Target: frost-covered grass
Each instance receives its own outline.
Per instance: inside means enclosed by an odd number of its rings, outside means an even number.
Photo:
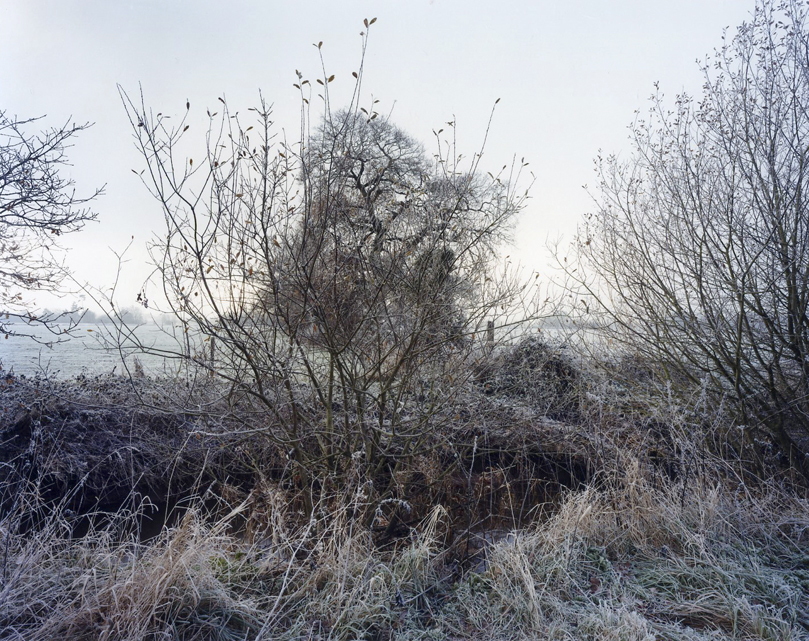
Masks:
[[[773,489],[759,492],[756,496],[733,494],[719,484],[701,483],[685,489],[674,483],[655,489],[644,480],[637,467],[629,466],[624,477],[605,490],[588,489],[567,495],[555,516],[531,530],[518,533],[511,544],[493,548],[488,574],[466,580],[467,597],[457,599],[466,617],[475,620],[493,638],[501,638],[510,630],[516,638],[581,639],[801,639],[809,633],[809,514],[807,502],[787,497]]]
[[[585,377],[572,380],[577,422],[548,421],[527,396],[486,395],[470,390],[467,410],[443,425],[434,445],[395,473],[402,494],[384,497],[375,492],[379,483],[354,458],[341,475],[319,480],[311,516],[304,513],[303,490],[286,470],[283,457],[252,430],[247,437],[229,429],[227,413],[169,411],[178,393],[169,381],[82,380],[61,384],[9,382],[0,398],[2,447],[0,459],[0,639],[40,640],[473,639],[644,640],[805,639],[809,637],[809,507],[801,482],[783,468],[765,482],[744,452],[729,443],[726,458],[706,444],[734,428],[721,407],[687,406],[664,395],[643,397]],[[147,541],[142,527],[160,493],[179,492],[181,511]],[[96,514],[111,497],[125,497],[112,513]],[[542,494],[542,482],[557,490]]]
[[[809,632],[809,505],[775,488],[761,488],[753,495],[704,480],[685,488],[674,482],[655,488],[648,483],[638,466],[629,464],[623,477],[567,494],[552,517],[527,529],[511,533],[485,549],[486,563],[464,572],[451,561],[451,548],[444,544],[448,515],[439,507],[392,550],[377,549],[369,532],[352,518],[353,508],[362,499],[359,487],[338,510],[322,510],[305,524],[287,512],[285,492],[269,483],[258,487],[241,504],[221,507],[218,519],[193,508],[175,525],[147,544],[120,536],[121,527],[100,528],[79,539],[71,539],[63,516],[53,517],[37,534],[15,535],[3,522],[2,588],[0,592],[0,637],[12,639],[585,639],[804,639]]]

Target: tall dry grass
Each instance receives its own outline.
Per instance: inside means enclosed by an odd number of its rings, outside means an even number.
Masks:
[[[356,516],[365,499],[361,486],[336,509],[320,506],[317,516],[302,524],[299,515],[288,514],[289,495],[274,485],[265,482],[239,504],[213,507],[202,502],[187,509],[175,525],[166,528],[156,539],[141,543],[135,535],[121,536],[136,529],[136,513],[116,514],[81,538],[71,538],[70,516],[54,514],[34,532],[15,532],[12,520],[6,517],[0,531],[5,549],[0,597],[0,638],[33,640],[60,639],[138,640],[143,639],[242,639],[361,638],[377,636],[420,614],[438,580],[440,554],[435,540],[443,510],[437,508],[412,540],[404,542],[395,553],[381,554]]]
[[[1,533],[5,549],[0,597],[0,637],[7,639],[186,639],[614,639],[629,640],[676,639],[806,639],[809,629],[809,504],[775,487],[733,491],[707,474],[686,488],[676,482],[654,485],[638,464],[629,459],[622,472],[607,481],[566,495],[553,516],[531,528],[511,533],[485,548],[486,562],[465,573],[451,563],[450,551],[444,544],[448,517],[439,507],[394,550],[381,551],[355,516],[365,501],[362,484],[353,488],[339,507],[322,505],[307,523],[286,512],[290,499],[281,488],[266,482],[237,504],[189,508],[178,522],[147,543],[121,535],[134,514],[121,514],[81,538],[70,538],[69,517],[54,514],[36,533],[14,533],[7,518]]]
[[[217,483],[197,483],[180,510],[154,538],[144,541],[142,525],[152,509],[147,500],[125,502],[130,508],[88,519],[71,513],[71,492],[55,502],[43,494],[34,474],[24,477],[24,461],[31,460],[42,470],[63,451],[31,436],[32,449],[6,465],[0,533],[0,639],[159,640],[425,639],[686,640],[809,639],[809,503],[785,475],[752,482],[743,450],[721,459],[707,441],[735,428],[719,408],[709,408],[697,397],[691,406],[664,394],[617,393],[612,382],[588,375],[579,379],[578,423],[542,422],[524,397],[469,396],[480,404],[441,438],[452,443],[473,439],[472,456],[458,456],[464,471],[458,497],[450,497],[453,479],[444,480],[446,491],[430,494],[429,477],[446,470],[445,449],[424,452],[417,469],[401,469],[400,476],[423,476],[425,490],[408,505],[403,498],[381,500],[368,473],[350,466],[343,476],[322,481],[311,517],[301,512],[300,489],[284,477],[274,478],[260,464],[262,450],[249,451],[233,461],[255,460],[251,487],[228,485],[229,452],[214,469]],[[587,463],[587,474],[551,503],[526,505],[533,480],[516,474],[550,460],[559,466]],[[478,508],[539,516],[533,524],[516,531],[479,531],[483,525],[508,523],[508,519],[479,520]],[[408,512],[418,515],[401,538],[380,537],[391,514]],[[207,461],[208,453],[242,446],[219,437],[216,451],[201,439],[193,456]],[[482,456],[511,465],[511,470],[475,466]],[[187,477],[200,478],[205,467],[188,463]],[[114,451],[97,459],[110,466],[118,449]],[[180,431],[179,443],[198,440]],[[149,439],[159,439],[162,431],[149,430]]]
[[[630,464],[608,489],[590,488],[568,495],[553,518],[531,530],[516,534],[512,543],[492,548],[488,575],[479,578],[479,587],[459,602],[481,627],[487,622],[493,638],[507,628],[519,637],[557,639],[806,639],[809,629],[809,504],[773,487],[751,494],[727,492],[727,487],[706,480],[685,488],[676,483],[654,488],[635,464]]]

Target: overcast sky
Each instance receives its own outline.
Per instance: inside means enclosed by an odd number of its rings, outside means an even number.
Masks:
[[[581,217],[593,206],[582,185],[593,182],[593,159],[599,150],[628,154],[628,131],[635,109],[644,109],[656,80],[671,99],[679,92],[699,93],[702,78],[697,62],[719,45],[724,27],[733,29],[750,15],[755,0],[368,0],[132,0],[0,0],[0,109],[22,118],[47,114],[47,124],[61,124],[69,118],[96,123],[74,141],[71,172],[80,194],[106,183],[106,194],[95,203],[100,220],[66,242],[72,249],[67,260],[79,279],[104,289],[115,279],[116,258],[134,236],[117,294],[122,305],[131,305],[148,271],[145,243],[161,230],[162,214],[130,170],[144,167],[135,150],[116,84],[133,93],[142,85],[146,103],[157,112],[182,114],[187,99],[200,116],[224,94],[232,110],[245,111],[257,102],[259,89],[274,106],[278,124],[295,136],[299,105],[295,69],[312,79],[319,75],[319,58],[313,44],[321,40],[328,73],[336,74],[332,100],[336,107],[351,88],[351,74],[359,62],[363,18],[379,18],[371,29],[364,84],[365,93],[379,99],[378,109],[432,150],[432,130],[455,118],[460,148],[470,155],[479,149],[493,103],[500,98],[484,159],[493,169],[523,156],[536,176],[530,203],[520,219],[514,253],[526,266],[547,275],[547,239],[570,240]]]

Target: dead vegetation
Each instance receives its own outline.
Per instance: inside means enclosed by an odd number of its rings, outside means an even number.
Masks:
[[[2,481],[0,637],[12,639],[530,639],[802,639],[809,630],[808,506],[799,486],[771,458],[771,481],[753,481],[745,456],[718,457],[709,444],[731,428],[697,403],[690,406],[659,394],[629,394],[595,372],[574,373],[577,422],[548,419],[548,395],[536,399],[522,391],[510,363],[526,361],[521,350],[496,360],[486,375],[470,382],[461,401],[437,415],[431,443],[405,467],[385,466],[374,477],[360,455],[345,461],[343,471],[304,489],[280,447],[262,434],[257,416],[226,403],[208,378],[195,387],[183,381],[83,379],[67,382],[6,378],[2,394]],[[524,374],[534,378],[560,371],[530,365]],[[306,491],[315,502],[310,517],[302,496]],[[488,380],[517,382],[492,388]]]

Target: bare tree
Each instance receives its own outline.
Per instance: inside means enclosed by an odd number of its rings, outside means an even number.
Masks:
[[[699,102],[681,94],[671,112],[660,92],[654,94],[648,119],[638,119],[632,129],[635,154],[625,163],[612,156],[598,159],[600,186],[596,211],[589,219],[579,240],[578,282],[587,305],[601,317],[603,332],[659,365],[659,373],[676,389],[702,384],[713,397],[734,400],[749,431],[761,428],[805,471],[809,445],[809,214],[806,197],[809,182],[809,37],[805,4],[795,1],[775,2],[761,0],[752,15],[704,66],[704,94]]]
[[[359,464],[371,477],[385,470],[392,485],[401,463],[419,454],[444,417],[442,413],[469,376],[469,365],[480,355],[487,319],[504,320],[529,293],[517,280],[496,277],[496,254],[526,196],[517,188],[519,165],[509,179],[479,175],[480,153],[466,161],[443,142],[435,159],[389,120],[359,105],[360,72],[349,108],[334,112],[329,108],[329,76],[318,79],[325,108],[318,122],[310,124],[308,92],[303,96],[301,139],[294,145],[274,137],[271,111],[264,102],[254,112],[249,126],[221,100],[219,120],[212,113],[205,158],[198,162],[178,152],[189,127],[186,118],[173,125],[122,94],[146,165],[144,180],[164,210],[167,234],[152,249],[170,309],[186,326],[191,346],[187,357],[228,383],[233,402],[256,410],[268,435],[287,450],[303,487],[325,474],[340,474]],[[311,84],[301,77],[297,85],[304,93]],[[215,361],[208,357],[210,342],[215,343]]]
[[[8,336],[23,333],[11,325],[12,320],[48,326],[56,318],[36,315],[25,300],[25,294],[37,291],[57,291],[67,272],[61,261],[58,240],[63,234],[78,231],[89,221],[95,220],[96,214],[84,206],[100,193],[100,189],[86,197],[77,196],[72,181],[64,177],[62,170],[67,163],[66,152],[73,137],[90,125],[70,123],[32,135],[27,130],[38,118],[20,120],[0,111],[0,304],[4,315],[0,323],[0,332]]]

